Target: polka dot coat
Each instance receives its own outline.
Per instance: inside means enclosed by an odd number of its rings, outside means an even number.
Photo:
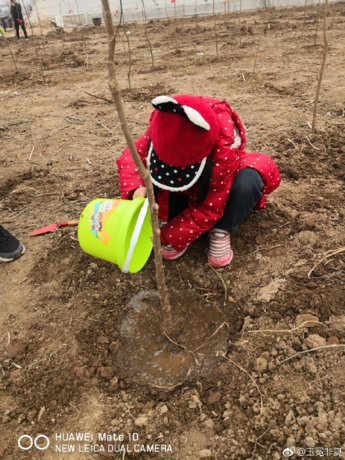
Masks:
[[[226,102],[210,98],[203,98],[210,105],[216,116],[220,127],[219,138],[213,150],[213,171],[208,195],[202,204],[197,207],[197,197],[198,183],[183,193],[190,196],[188,208],[166,224],[161,230],[161,238],[163,246],[169,244],[177,250],[183,249],[204,233],[211,229],[223,214],[232,184],[238,172],[245,168],[252,168],[259,172],[263,181],[263,196],[256,205],[255,209],[261,209],[265,207],[266,199],[265,195],[269,194],[279,186],[281,178],[277,168],[273,160],[262,153],[248,153],[244,151],[246,141],[244,128],[238,116]],[[131,199],[134,191],[138,188],[145,185],[138,172],[128,148],[126,148],[122,155],[117,161],[122,199]],[[160,189],[156,196],[156,200],[159,205],[159,217],[163,220],[167,220],[169,191]],[[150,124],[146,133],[135,142],[137,150],[142,160],[147,157],[150,144]]]

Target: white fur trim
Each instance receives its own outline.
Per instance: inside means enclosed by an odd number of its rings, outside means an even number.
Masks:
[[[155,180],[151,174],[151,179],[152,183],[161,189],[167,190],[173,192],[184,191],[192,187],[197,181],[201,175],[205,166],[206,161],[208,157],[206,157],[201,161],[199,169],[197,173],[191,182],[185,186],[178,188],[174,188],[160,183]],[[151,142],[148,154],[149,171],[150,171],[151,163],[151,161],[150,163],[153,146]]]
[[[157,105],[166,103],[171,102],[175,103],[175,104],[179,103],[176,100],[167,96],[162,95],[155,98],[151,101],[153,105]]]
[[[194,124],[201,127],[206,130],[210,130],[210,126],[206,121],[201,115],[201,114],[194,109],[190,107],[183,105],[185,106],[182,106],[189,120]]]
[[[241,137],[240,137],[238,128],[235,125],[234,128],[234,142],[231,146],[232,149],[237,148],[241,145],[242,141]]]

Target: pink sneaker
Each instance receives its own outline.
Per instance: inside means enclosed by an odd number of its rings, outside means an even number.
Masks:
[[[209,238],[210,242],[208,256],[208,260],[211,266],[218,268],[223,267],[229,264],[233,257],[233,252],[231,248],[230,241],[230,234],[224,230],[216,229],[212,229],[209,233]]]
[[[180,251],[175,250],[171,245],[167,245],[169,246],[162,246],[162,255],[163,259],[168,260],[174,260],[180,257],[185,253],[188,248],[188,246],[184,249]]]

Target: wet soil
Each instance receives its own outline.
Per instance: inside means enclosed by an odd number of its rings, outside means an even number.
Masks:
[[[174,300],[174,313],[172,321],[172,329],[170,333],[164,333],[164,316],[160,306],[158,293],[154,291],[140,292],[131,299],[128,305],[130,308],[123,320],[120,327],[120,335],[126,341],[120,349],[119,358],[122,362],[127,361],[127,372],[137,384],[148,385],[154,388],[171,390],[180,385],[188,378],[197,379],[201,377],[209,377],[214,369],[216,362],[214,358],[218,354],[226,351],[227,335],[226,327],[230,326],[224,321],[224,315],[220,310],[200,299],[196,299],[191,292],[179,291],[170,291],[170,298]],[[175,340],[171,338],[172,333]]]
[[[311,133],[314,100],[323,51],[322,6],[276,9],[217,16],[215,29],[213,17],[152,21],[147,26],[153,54],[146,42],[143,24],[128,24],[131,58],[122,28],[118,34],[115,61],[126,112],[134,138],[144,133],[151,110],[150,100],[157,95],[181,92],[225,98],[240,116],[247,130],[247,151],[262,151],[274,159],[282,175],[282,185],[269,197],[266,210],[251,213],[231,238],[235,258],[229,267],[215,271],[207,263],[208,236],[201,237],[179,261],[164,262],[176,329],[172,342],[160,335],[153,256],[138,274],[122,274],[117,267],[81,252],[75,228],[60,229],[40,237],[28,238],[30,232],[51,223],[78,219],[86,204],[98,197],[119,197],[116,161],[126,144],[107,87],[107,39],[104,27],[92,27],[61,34],[37,27],[29,41],[15,42],[10,31],[7,43],[1,40],[0,201],[1,223],[27,246],[25,256],[11,264],[1,264],[0,321],[0,458],[6,460],[38,459],[169,458],[176,460],[221,459],[280,460],[286,447],[312,458],[323,456],[333,458],[345,455],[344,370],[345,321],[344,287],[345,259],[344,218],[345,214],[344,93],[344,3],[330,4],[327,16],[328,53],[317,112],[316,134]],[[98,450],[61,452],[56,445],[92,445],[96,442],[59,441],[55,433],[124,434],[123,441],[101,437]],[[20,449],[17,443],[19,436],[45,434],[51,442],[48,449]],[[135,444],[159,446],[157,452],[135,451]],[[165,356],[158,367],[152,356]],[[197,331],[199,313],[203,321]],[[162,445],[172,449],[164,453]]]

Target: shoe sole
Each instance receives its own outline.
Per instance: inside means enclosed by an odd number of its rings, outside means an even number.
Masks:
[[[14,257],[10,259],[8,258],[4,258],[0,257],[0,261],[7,263],[5,262],[11,262],[17,259],[22,256],[25,252],[25,250],[26,250],[24,245],[22,243],[22,251],[17,253]]]
[[[210,261],[209,255],[208,258],[208,263],[214,268],[222,268],[230,264],[233,258],[233,251],[231,250],[230,254],[230,258],[228,262],[226,264],[220,265],[213,265]]]
[[[173,256],[175,257],[169,258],[170,259],[164,258],[163,254],[162,257],[163,259],[168,261],[175,260],[183,256],[187,250],[188,249],[188,245],[183,252],[178,254],[179,255]]]

